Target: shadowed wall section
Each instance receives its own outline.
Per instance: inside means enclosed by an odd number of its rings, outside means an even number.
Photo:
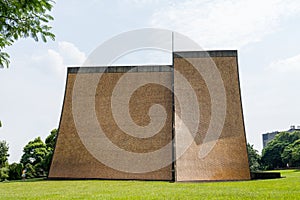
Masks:
[[[188,79],[197,96],[200,116],[199,124],[198,129],[193,141],[189,147],[184,153],[176,162],[176,181],[223,180],[246,180],[250,179],[250,175],[247,152],[241,101],[238,72],[237,55],[237,51],[212,51],[210,52],[176,52],[174,58],[174,69]],[[176,153],[178,153],[178,148],[185,142],[185,138],[180,137],[179,133],[181,130],[175,117],[175,145]],[[174,88],[176,96],[184,95],[180,84],[175,75]],[[175,101],[175,113],[179,116],[181,111],[179,107],[179,102]],[[219,77],[226,95],[222,96],[221,86],[217,84]],[[215,118],[213,118],[213,112],[217,113]],[[221,112],[224,112],[223,121]],[[215,107],[213,111],[213,102]],[[194,67],[198,67],[198,70]]]

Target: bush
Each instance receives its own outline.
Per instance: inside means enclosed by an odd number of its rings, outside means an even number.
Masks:
[[[255,149],[254,148],[252,144],[251,146],[248,142],[247,144],[247,148],[248,156],[250,171],[252,172],[259,171],[264,169],[262,165],[261,164],[261,156],[259,155],[257,150]]]
[[[9,171],[8,167],[4,167],[0,168],[0,181],[4,181],[8,179],[9,175]]]
[[[28,162],[25,166],[26,172],[26,178],[33,178],[37,176],[36,171],[33,166],[29,163]]]
[[[13,164],[9,165],[9,180],[18,180],[22,178],[21,175],[22,175],[23,165],[22,163],[11,163]]]

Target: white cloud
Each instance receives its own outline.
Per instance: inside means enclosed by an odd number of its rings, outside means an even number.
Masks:
[[[200,0],[186,0],[169,7],[159,9],[154,13],[150,22],[150,25],[154,27],[166,28],[185,34],[193,39],[205,48],[239,48],[250,43],[259,41],[264,37],[280,29],[281,20],[283,20],[287,17],[297,14],[300,10],[300,2],[296,0],[242,0],[244,1],[236,0]]]
[[[32,62],[35,67],[39,67],[45,73],[54,73],[60,77],[65,77],[66,72],[66,68],[69,66],[78,66],[82,65],[86,58],[85,53],[81,52],[74,44],[67,42],[63,41],[58,43],[58,48],[56,49],[49,49],[46,51],[48,52],[41,55],[36,55],[36,54],[32,56]]]
[[[243,107],[246,125],[248,131],[247,135],[250,140],[255,141],[256,148],[262,149],[261,142],[261,134],[267,132],[279,130],[287,130],[291,124],[300,125],[299,112],[300,112],[298,91],[300,90],[299,78],[300,70],[300,54],[288,58],[280,59],[264,66],[258,63],[259,67],[252,75],[245,73],[250,71],[245,68],[241,68],[241,72],[246,71],[241,75]]]
[[[66,66],[81,65],[85,58],[85,54],[78,49],[74,44],[67,42],[59,42],[56,46],[49,48],[42,45],[33,44],[29,51],[24,51],[24,43],[20,43],[15,46],[16,51],[11,54],[12,60],[10,68],[0,73],[0,84],[8,86],[1,89],[1,95],[6,98],[2,98],[0,106],[1,114],[1,119],[4,125],[0,130],[1,139],[8,141],[10,147],[9,154],[9,162],[18,162],[22,154],[22,150],[26,143],[38,136],[45,138],[53,128],[57,128],[60,117],[61,107],[63,100],[66,72]]]
[[[279,72],[290,72],[288,73],[295,72],[300,72],[300,54],[297,55],[289,58],[288,58],[275,61],[270,64],[268,68],[270,70],[275,70]]]
[[[82,65],[86,58],[85,53],[82,52],[72,43],[67,42],[63,41],[64,42],[59,42],[59,52],[64,59],[64,63],[68,65]]]

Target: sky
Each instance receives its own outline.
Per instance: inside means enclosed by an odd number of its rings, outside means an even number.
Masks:
[[[247,141],[261,152],[262,146],[262,133],[289,129],[290,125],[300,125],[299,113],[300,85],[299,81],[300,69],[300,1],[296,0],[177,0],[170,1],[158,0],[85,0],[65,0],[57,1],[50,14],[56,19],[51,23],[56,40],[45,43],[41,42],[37,43],[30,39],[21,39],[5,50],[11,55],[11,63],[9,69],[0,69],[0,85],[1,89],[0,108],[0,117],[3,127],[0,128],[0,140],[6,140],[9,144],[9,162],[20,162],[23,147],[31,140],[39,136],[44,139],[50,134],[51,130],[58,127],[60,118],[65,88],[66,70],[68,66],[80,66],[94,49],[107,40],[114,36],[127,31],[144,28],[160,28],[176,31],[189,37],[207,50],[220,50],[229,49],[238,50],[239,71]],[[160,60],[158,64],[170,62],[167,57],[166,60]]]

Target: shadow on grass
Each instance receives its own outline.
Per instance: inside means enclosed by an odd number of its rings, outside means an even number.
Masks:
[[[268,171],[258,171],[254,172],[251,172],[251,180],[257,180],[272,179],[277,179],[282,178],[281,173],[282,172]]]
[[[46,178],[30,178],[32,179],[18,180],[8,180],[1,182],[4,183],[13,183],[20,182],[24,183],[29,182],[37,182],[47,180]]]

